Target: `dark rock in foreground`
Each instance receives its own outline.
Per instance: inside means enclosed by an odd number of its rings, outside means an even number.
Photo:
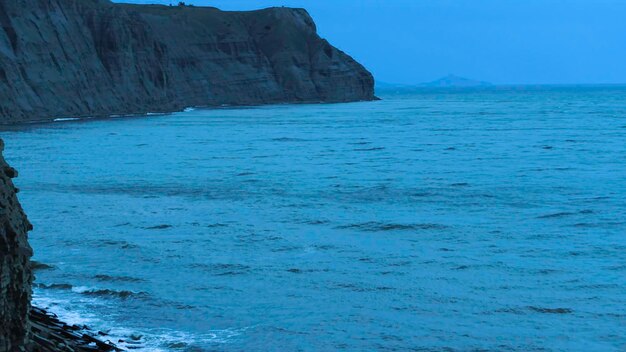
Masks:
[[[225,12],[214,8],[200,7],[115,4],[105,0],[0,0],[0,123],[13,123],[67,117],[175,111],[191,106],[246,105],[291,102],[343,102],[375,99],[372,75],[361,65],[317,35],[313,20],[304,9],[277,8],[248,12]]]
[[[32,340],[31,347],[33,351],[42,352],[98,352],[123,351],[111,343],[95,338],[81,327],[68,325],[58,320],[56,316],[50,314],[43,310],[36,308],[32,308],[30,315],[30,322],[32,333]]]
[[[32,227],[21,207],[16,195],[17,191],[11,179],[17,177],[17,171],[7,164],[2,155],[4,143],[0,138],[0,352],[9,352],[20,351],[30,339],[30,331],[27,317],[30,309],[32,274],[30,259],[32,251],[28,243],[27,233]]]

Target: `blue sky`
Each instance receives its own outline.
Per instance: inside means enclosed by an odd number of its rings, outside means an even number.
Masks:
[[[371,70],[379,81],[410,84],[433,80],[451,74],[502,84],[535,84],[626,83],[626,1],[622,0],[186,0],[189,4],[213,6],[227,10],[247,10],[273,6],[305,7],[316,20],[320,34],[336,46],[350,54]],[[124,2],[170,4],[169,0],[128,0]]]

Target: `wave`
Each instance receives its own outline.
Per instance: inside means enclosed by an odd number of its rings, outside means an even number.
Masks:
[[[625,224],[625,222],[619,222],[611,221],[613,222],[597,223],[578,223],[570,225],[570,227],[583,228],[597,228],[616,227],[621,226]]]
[[[79,287],[71,288],[73,292],[88,296],[111,297],[123,299],[134,298],[144,298],[150,295],[145,292],[137,292],[126,290],[100,289],[89,288]]]
[[[157,225],[149,227],[144,227],[144,229],[149,230],[158,230],[171,228],[174,226],[167,224],[160,224],[162,225]]]
[[[145,280],[138,278],[122,276],[99,275],[98,275],[94,275],[94,279],[101,281],[116,282],[145,282]]]
[[[325,225],[330,223],[330,221],[326,220],[308,220],[303,222],[304,224],[313,225]]]
[[[197,263],[189,265],[190,268],[195,269],[199,269],[203,271],[211,273],[217,276],[226,276],[245,275],[250,271],[251,267],[246,265],[238,264],[229,264],[225,263],[211,264],[205,264]]]
[[[272,141],[279,142],[304,142],[309,141],[305,139],[295,138],[286,137],[282,137],[280,138],[276,138],[272,139]]]
[[[528,306],[526,307],[519,307],[515,308],[511,307],[498,309],[494,310],[495,313],[504,313],[520,315],[526,315],[529,311],[537,313],[548,314],[569,314],[573,313],[573,310],[569,308],[550,308],[534,306]]]
[[[559,218],[571,216],[576,214],[575,213],[567,212],[558,212],[560,213],[556,213],[539,216],[536,218],[541,219],[546,219]]]
[[[545,219],[560,218],[564,217],[573,216],[577,214],[591,214],[595,213],[591,210],[589,210],[585,209],[587,210],[582,210],[576,213],[572,212],[561,212],[543,215],[537,217],[537,219]]]
[[[103,319],[103,317],[93,313],[91,309],[85,309],[72,300],[66,300],[36,293],[33,298],[33,304],[38,307],[45,307],[47,311],[58,316],[60,320],[72,326],[76,326],[88,329],[93,332],[99,331],[100,336],[115,342],[117,346],[126,350],[139,350],[149,352],[164,352],[173,350],[202,351],[208,346],[224,344],[229,342],[245,333],[250,327],[206,331],[204,334],[194,334],[186,332],[161,328],[147,330],[144,328],[119,324],[119,322]]]
[[[80,286],[74,286],[70,284],[62,283],[44,284],[46,283],[38,283],[33,286],[40,289],[55,290],[60,290],[69,291],[83,295],[89,296],[112,297],[123,299],[134,298],[144,298],[150,295],[145,292],[136,292],[128,290],[101,289],[97,288],[91,288]]]
[[[386,149],[385,147],[373,147],[371,148],[362,148],[354,149],[354,151],[378,151]]]
[[[383,286],[365,286],[360,284],[350,283],[338,283],[331,287],[331,289],[336,289],[347,290],[360,293],[373,292],[388,291],[395,290],[395,287]]]
[[[134,249],[140,247],[137,245],[133,244],[126,241],[108,240],[97,240],[95,242],[97,246],[104,246],[115,247],[123,249]]]
[[[568,308],[547,308],[541,307],[529,306],[528,309],[539,313],[552,314],[568,314],[573,313],[573,310]]]
[[[33,285],[33,286],[37,288],[44,289],[63,290],[70,290],[74,287],[70,284],[49,284],[37,283]]]
[[[366,222],[364,223],[359,223],[340,226],[336,227],[338,229],[354,229],[369,232],[403,231],[433,230],[441,230],[446,229],[449,227],[441,224],[429,223],[401,224],[397,223],[370,222]]]

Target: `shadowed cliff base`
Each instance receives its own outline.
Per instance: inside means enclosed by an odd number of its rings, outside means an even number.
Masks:
[[[30,332],[27,315],[30,309],[31,289],[31,283],[33,278],[30,260],[33,251],[28,243],[27,234],[32,228],[17,198],[18,191],[11,180],[18,175],[17,171],[8,165],[5,161],[2,153],[4,149],[4,142],[0,138],[0,328],[0,352],[10,352],[19,351],[26,346],[30,338]]]
[[[316,25],[304,9],[276,8],[246,12],[227,12],[205,7],[114,4],[106,0],[23,0],[0,2],[0,96],[3,102],[0,108],[0,124],[43,121],[66,117],[88,117],[176,111],[189,107],[202,107],[228,105],[253,105],[278,103],[367,101],[374,99],[374,78],[364,67],[317,35]]]

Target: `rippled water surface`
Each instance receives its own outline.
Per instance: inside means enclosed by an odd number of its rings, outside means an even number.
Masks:
[[[54,123],[2,131],[8,160],[19,170],[20,197],[36,229],[30,234],[36,260],[52,267],[37,270],[36,301],[72,321],[79,321],[123,339],[134,333],[145,350],[216,351],[394,351],[416,350],[617,351],[626,349],[626,90],[620,89],[541,89],[419,93],[410,95],[384,95],[382,102],[333,105],[276,106],[244,109],[199,110],[166,116]]]

